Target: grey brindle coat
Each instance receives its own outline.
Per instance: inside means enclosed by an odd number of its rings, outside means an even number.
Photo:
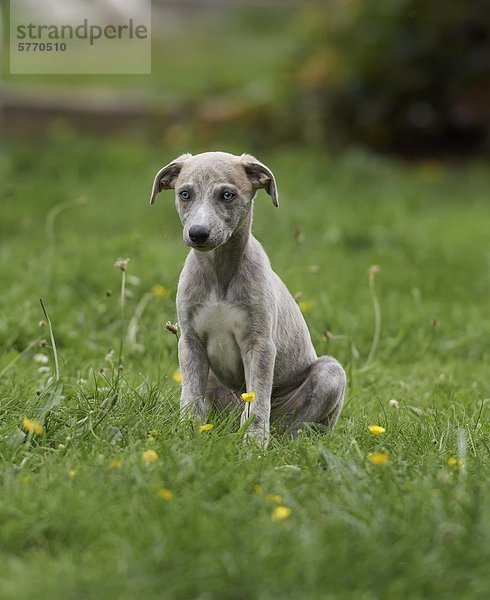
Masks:
[[[272,269],[264,249],[251,233],[253,201],[258,189],[264,188],[278,207],[278,195],[274,175],[267,167],[249,155],[237,156],[222,152],[207,152],[193,156],[186,153],[161,169],[155,177],[151,198],[153,204],[160,190],[176,189],[176,205],[183,227],[183,240],[191,248],[180,277],[177,295],[177,309],[181,335],[179,341],[179,359],[182,378],[181,411],[183,415],[197,416],[205,423],[210,402],[221,408],[242,405],[241,425],[251,417],[247,435],[267,445],[271,418],[294,435],[305,421],[334,425],[342,408],[346,377],[341,365],[329,356],[317,357],[302,313],[283,282]],[[248,405],[241,401],[240,392],[255,391],[255,400]]]

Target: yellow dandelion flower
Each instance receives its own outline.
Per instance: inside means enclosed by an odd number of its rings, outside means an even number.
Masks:
[[[252,392],[248,392],[244,393],[241,394],[241,399],[245,402],[253,402],[255,398],[256,394],[253,390]]]
[[[271,515],[272,520],[275,521],[281,521],[286,519],[289,518],[293,511],[289,508],[284,506],[276,506],[273,511]]]
[[[314,302],[310,301],[300,301],[299,300],[298,305],[302,313],[305,313],[310,312],[314,305]]]
[[[374,465],[382,465],[386,464],[389,460],[389,456],[387,453],[383,452],[378,452],[380,453],[369,453],[367,457],[369,462]]]
[[[457,469],[465,466],[465,462],[464,459],[452,456],[448,459],[447,464],[451,467],[455,469]]]
[[[211,430],[214,428],[214,424],[210,423],[208,423],[201,425],[199,428],[199,432],[206,432]]]
[[[280,505],[282,501],[282,497],[280,495],[268,494],[265,497],[265,499],[275,504]]]
[[[68,471],[68,475],[70,478],[74,478],[75,477],[77,473],[76,469],[72,469]]]
[[[262,493],[262,487],[258,484],[254,484],[252,489],[254,493],[258,495]]]
[[[109,468],[114,469],[120,468],[123,464],[123,462],[124,462],[122,458],[115,458],[111,460],[109,464]]]
[[[158,491],[158,496],[164,500],[166,501],[170,501],[174,497],[174,493],[170,490],[162,487]]]
[[[152,295],[156,297],[169,297],[171,292],[164,286],[159,284],[152,286],[151,291]]]
[[[44,429],[41,423],[35,420],[24,418],[22,424],[23,428],[30,433],[32,433],[36,435],[40,435],[42,434]]]
[[[155,450],[151,449],[147,450],[142,453],[142,462],[145,464],[151,464],[155,462],[159,459],[159,455],[158,454]]]
[[[368,429],[372,435],[376,435],[374,436],[380,435],[386,432],[386,430],[384,427],[376,425],[370,425],[369,424]]]
[[[177,370],[173,373],[172,377],[173,381],[177,383],[178,384],[182,384],[182,376],[179,370]]]

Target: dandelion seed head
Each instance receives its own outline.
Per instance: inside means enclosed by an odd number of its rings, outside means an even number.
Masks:
[[[389,402],[389,406],[391,406],[393,408],[397,409],[399,408],[399,404],[397,400],[395,399],[391,399]]]

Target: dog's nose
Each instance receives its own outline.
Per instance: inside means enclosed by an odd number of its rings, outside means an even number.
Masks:
[[[209,237],[210,231],[207,227],[199,225],[191,227],[189,231],[189,236],[192,241],[199,244],[205,242]]]

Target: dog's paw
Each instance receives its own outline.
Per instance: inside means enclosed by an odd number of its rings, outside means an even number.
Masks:
[[[187,401],[181,399],[180,410],[180,421],[185,423],[186,422],[192,422],[196,423],[201,424],[206,422],[207,410],[207,404],[203,399],[199,399]]]
[[[269,429],[264,427],[254,426],[254,423],[251,423],[244,435],[244,443],[249,444],[253,444],[257,445],[262,448],[266,448],[268,446],[270,437]]]

